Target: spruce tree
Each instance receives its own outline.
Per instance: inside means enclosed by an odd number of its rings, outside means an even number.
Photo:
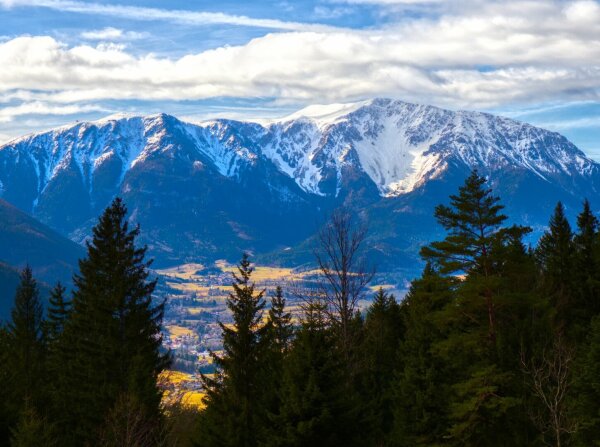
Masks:
[[[575,262],[575,249],[572,230],[567,218],[562,203],[558,202],[549,224],[549,228],[540,239],[536,251],[536,256],[542,272],[543,289],[556,311],[556,328],[562,332],[568,330],[573,322],[573,311]]]
[[[10,443],[10,447],[50,447],[59,446],[60,444],[56,438],[52,426],[43,418],[31,406],[26,405],[23,410],[18,423],[12,432]]]
[[[401,306],[401,312],[405,333],[399,348],[399,364],[392,384],[394,421],[390,445],[402,447],[440,445],[445,442],[448,428],[448,404],[452,379],[455,373],[450,364],[446,363],[437,348],[449,332],[448,322],[440,318],[440,311],[453,300],[456,281],[452,278],[446,278],[434,270],[431,264],[427,264],[421,277],[412,283],[410,290]]]
[[[572,406],[575,412],[575,417],[580,426],[575,436],[577,446],[587,446],[600,445],[600,408],[598,404],[600,397],[600,316],[596,316],[592,321],[589,330],[587,347],[580,346],[581,354],[578,364],[578,372],[575,376],[575,383]]]
[[[27,265],[21,274],[21,280],[16,292],[14,305],[7,328],[8,358],[8,368],[10,376],[6,385],[10,390],[10,404],[16,414],[20,413],[25,403],[40,410],[44,405],[44,385],[46,378],[44,373],[45,353],[45,346],[43,336],[43,308],[40,300],[38,285],[32,274],[31,268]]]
[[[70,371],[65,368],[65,353],[69,348],[63,335],[65,326],[70,315],[70,302],[66,300],[65,294],[66,288],[59,282],[51,291],[47,311],[47,318],[45,322],[45,330],[47,342],[47,373],[52,379],[48,384],[48,390],[49,394],[53,420],[57,422],[64,419],[65,415],[70,411],[70,402],[66,401],[62,394],[67,385],[64,380],[69,377]]]
[[[392,397],[391,386],[398,361],[398,350],[404,331],[399,305],[392,294],[388,294],[380,287],[367,311],[363,332],[363,339],[360,347],[362,362],[360,376],[360,391],[363,411],[369,431],[369,444],[377,446],[387,445],[387,440],[393,424]]]
[[[575,259],[575,283],[577,291],[574,313],[581,332],[585,333],[590,320],[596,315],[600,314],[600,248],[599,223],[592,211],[589,201],[585,199],[582,210],[577,219],[577,232],[574,237]]]
[[[284,447],[323,446],[342,446],[363,445],[358,434],[364,429],[358,423],[353,406],[345,391],[345,384],[339,379],[342,372],[344,363],[339,351],[335,348],[337,343],[335,331],[328,325],[327,304],[322,300],[312,300],[306,305],[303,319],[289,354],[286,358],[282,389],[282,404],[278,414],[274,418],[264,445]]]
[[[277,286],[274,294],[271,299],[271,306],[268,315],[268,321],[270,322],[274,346],[282,353],[286,351],[289,347],[293,333],[291,313],[286,311],[286,303],[281,286]]]
[[[10,368],[10,364],[9,339],[7,331],[4,326],[0,326],[0,383],[5,384],[4,386],[0,386],[0,445],[9,445],[11,432],[10,431],[11,427],[15,422],[15,412],[11,405],[11,394],[12,390],[10,386],[10,379],[12,375]]]
[[[223,355],[212,354],[217,370],[214,378],[203,375],[202,381],[207,394],[205,410],[202,415],[198,442],[199,446],[235,446],[252,447],[257,445],[266,421],[266,407],[263,394],[266,386],[266,366],[265,361],[268,357],[270,325],[263,323],[263,312],[265,305],[264,290],[257,291],[251,277],[253,270],[248,255],[244,254],[238,268],[238,273],[234,273],[233,292],[229,294],[227,305],[232,314],[233,322],[230,326],[219,322],[223,335]]]
[[[46,330],[48,342],[52,344],[58,340],[62,334],[70,311],[70,303],[65,296],[66,289],[59,281],[51,291],[48,303],[46,322]]]
[[[160,352],[161,342],[160,327],[162,320],[164,303],[154,304],[152,295],[157,281],[149,279],[149,261],[145,260],[146,248],[135,246],[140,227],[130,229],[126,219],[127,209],[118,197],[105,211],[94,228],[92,240],[87,243],[87,257],[79,262],[80,273],[74,277],[75,287],[71,315],[64,329],[65,349],[63,354],[65,366],[64,388],[61,393],[70,412],[62,425],[62,432],[74,446],[93,442],[102,430],[105,419],[118,400],[126,396],[137,401],[146,417],[159,426],[161,393],[157,386],[157,376],[168,364],[168,356]]]
[[[263,391],[263,396],[265,404],[266,417],[271,420],[279,411],[281,404],[281,388],[285,361],[291,345],[294,329],[292,325],[292,320],[291,313],[287,312],[286,307],[286,301],[283,295],[283,291],[281,287],[277,286],[275,292],[271,298],[271,306],[268,313],[267,325],[269,329],[267,334],[268,340],[268,346],[265,361],[265,388]],[[263,437],[270,436],[266,432]]]

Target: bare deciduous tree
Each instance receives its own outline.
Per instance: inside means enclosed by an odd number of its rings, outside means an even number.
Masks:
[[[577,429],[576,421],[570,416],[567,402],[567,398],[571,383],[572,366],[574,355],[573,351],[559,334],[551,346],[543,350],[540,358],[526,359],[524,353],[521,354],[521,367],[523,372],[528,378],[533,394],[541,404],[540,408],[531,412],[532,419],[537,428],[541,431],[545,444],[560,447],[565,444],[565,439]]]
[[[343,351],[347,353],[352,338],[351,329],[351,323],[356,311],[359,300],[364,297],[367,285],[373,277],[375,271],[367,265],[365,259],[360,255],[367,233],[366,225],[357,224],[348,210],[344,209],[339,209],[332,214],[330,219],[318,234],[318,248],[314,251],[320,274],[319,288],[327,304],[327,313],[333,327],[338,331]]]
[[[149,418],[136,400],[136,399],[128,395],[123,395],[117,401],[115,405],[108,415],[98,441],[98,445],[105,447],[120,447],[124,446],[133,447],[161,447],[167,445],[167,434],[165,429],[156,418]]]

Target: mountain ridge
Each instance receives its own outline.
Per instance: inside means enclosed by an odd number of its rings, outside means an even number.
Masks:
[[[541,231],[557,199],[563,201],[572,214],[586,196],[595,204],[600,201],[600,166],[560,134],[509,119],[479,112],[454,111],[382,98],[359,103],[309,108],[278,120],[246,121],[219,119],[197,123],[185,122],[166,114],[142,116],[108,117],[95,122],[82,122],[17,139],[0,147],[0,196],[75,241],[82,242],[88,236],[95,219],[115,195],[123,196],[130,209],[132,221],[141,222],[143,239],[158,262],[165,265],[194,260],[226,258],[235,259],[241,251],[250,251],[280,262],[305,262],[309,250],[301,249],[316,232],[320,223],[336,207],[347,206],[374,223],[373,256],[385,256],[388,267],[404,255],[406,268],[418,269],[417,245],[433,238],[438,230],[432,215],[435,204],[445,202],[472,169],[480,170],[507,205],[507,213]]]

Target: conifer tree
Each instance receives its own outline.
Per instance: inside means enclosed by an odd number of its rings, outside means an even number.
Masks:
[[[65,326],[70,315],[70,302],[66,300],[65,296],[66,288],[59,282],[51,291],[48,304],[47,313],[47,318],[45,322],[45,331],[47,342],[47,373],[52,379],[48,384],[48,389],[52,413],[55,421],[62,420],[66,414],[70,411],[69,407],[70,403],[64,399],[62,393],[66,386],[65,379],[69,377],[70,372],[65,367],[65,352],[69,348],[63,336]]]
[[[281,286],[277,286],[274,294],[271,300],[271,307],[268,314],[272,332],[274,346],[281,352],[285,352],[289,347],[293,333],[293,327],[291,321],[291,313],[287,312],[285,307],[286,303]]]
[[[433,347],[443,360],[444,364],[454,372],[448,403],[449,426],[446,435],[458,445],[494,445],[514,439],[522,428],[523,420],[521,405],[522,389],[514,385],[521,372],[518,367],[518,346],[511,345],[514,360],[506,365],[503,354],[505,337],[513,330],[504,315],[516,312],[515,301],[507,298],[503,288],[503,266],[508,247],[520,243],[522,237],[530,229],[516,226],[504,227],[505,215],[501,214],[502,206],[499,201],[485,185],[485,180],[474,171],[459,190],[459,194],[451,196],[450,206],[439,205],[436,209],[436,218],[448,232],[445,239],[423,248],[421,254],[442,274],[461,275],[452,300],[436,316],[448,329],[447,337]]]
[[[271,306],[268,313],[267,325],[269,330],[267,334],[268,340],[268,346],[266,356],[264,360],[265,372],[267,376],[265,380],[266,386],[263,392],[263,396],[265,404],[266,417],[272,419],[279,411],[281,404],[281,388],[285,361],[291,345],[294,329],[292,325],[292,318],[290,313],[286,309],[286,301],[283,295],[283,291],[281,287],[277,286],[275,292],[271,298]],[[268,433],[263,436],[269,436]]]
[[[544,292],[549,296],[550,302],[556,310],[556,321],[557,329],[562,332],[573,322],[572,308],[574,295],[574,260],[575,250],[572,229],[566,217],[562,203],[558,202],[549,224],[549,228],[540,239],[535,253],[541,268]]]
[[[336,347],[335,333],[328,323],[327,304],[319,299],[311,299],[305,307],[303,320],[289,354],[286,358],[282,390],[282,403],[279,413],[273,418],[271,429],[265,443],[270,446],[298,447],[316,445],[324,447],[362,445],[358,434],[362,429],[355,415],[355,411],[345,390],[345,386],[339,379],[344,364]]]
[[[266,421],[266,411],[263,393],[266,386],[265,361],[268,357],[270,326],[263,323],[263,312],[265,305],[264,290],[256,291],[251,279],[253,270],[248,255],[244,254],[238,268],[238,273],[234,273],[233,292],[229,294],[227,305],[232,314],[233,320],[232,326],[219,322],[223,337],[223,355],[213,354],[213,359],[218,371],[214,378],[203,376],[202,381],[207,394],[205,410],[202,415],[198,442],[200,446],[235,446],[252,447],[257,445]]]
[[[596,316],[591,323],[589,333],[588,343],[581,354],[581,358],[578,362],[578,374],[575,375],[575,388],[574,398],[575,402],[571,402],[576,412],[576,419],[579,424],[579,428],[575,436],[577,441],[574,445],[581,446],[600,445],[600,407],[597,402],[600,402],[600,383],[598,379],[600,376],[600,316]]]
[[[66,300],[65,295],[66,289],[59,281],[51,291],[48,304],[46,324],[48,342],[51,344],[57,341],[64,331],[64,327],[70,311],[70,302]]]
[[[5,385],[0,387],[0,445],[8,445],[10,440],[10,430],[15,421],[15,417],[14,408],[11,408],[11,394],[10,379],[12,375],[10,368],[9,338],[6,328],[0,324],[0,383]]]
[[[14,306],[11,313],[11,319],[7,326],[8,332],[8,368],[10,375],[7,385],[11,391],[10,403],[15,414],[19,414],[25,402],[34,408],[43,406],[45,349],[43,337],[43,310],[39,295],[38,285],[32,274],[31,268],[27,265],[21,274],[21,280],[16,292]]]
[[[43,418],[31,406],[26,405],[22,411],[18,424],[13,430],[10,442],[10,447],[52,447],[61,445],[55,436],[52,426]]]
[[[152,297],[156,281],[148,279],[150,262],[145,260],[146,248],[135,246],[140,227],[130,229],[126,219],[127,209],[118,197],[105,211],[94,228],[91,242],[87,242],[87,257],[79,262],[79,275],[75,276],[75,289],[71,314],[64,331],[65,342],[68,348],[64,350],[65,369],[68,373],[64,380],[63,396],[70,411],[62,426],[62,433],[74,445],[92,443],[103,429],[102,425],[108,413],[123,395],[134,397],[146,416],[159,426],[161,394],[157,386],[157,376],[168,364],[168,356],[159,352],[162,339],[160,333],[164,303],[154,304]]]
[[[440,318],[440,313],[453,299],[456,280],[439,275],[428,262],[420,279],[413,282],[410,290],[401,306],[402,319],[405,327],[405,333],[399,349],[400,364],[393,382],[393,401],[394,423],[389,445],[406,447],[411,446],[426,446],[443,444],[447,434],[448,421],[450,386],[454,371],[444,362],[443,357],[436,349],[445,338],[450,329],[448,322]]]
[[[496,335],[496,312],[493,294],[495,283],[493,250],[494,246],[502,244],[505,239],[511,235],[518,237],[530,231],[522,227],[505,228],[502,225],[508,217],[501,213],[503,208],[498,197],[492,195],[492,191],[485,186],[486,180],[474,170],[460,188],[458,195],[450,195],[450,206],[438,205],[435,210],[435,217],[448,233],[443,241],[434,242],[428,246],[422,248],[421,253],[424,259],[437,267],[442,274],[465,274],[477,279],[481,294],[486,303],[489,334],[490,341],[494,344]]]
[[[577,232],[574,237],[575,253],[575,282],[577,290],[575,317],[579,324],[584,326],[580,329],[583,333],[591,318],[600,313],[600,238],[598,233],[599,225],[598,220],[591,210],[590,202],[585,199],[582,210],[577,219]]]
[[[378,446],[387,445],[387,438],[392,428],[393,420],[391,386],[398,360],[398,349],[403,335],[404,329],[400,312],[400,307],[392,294],[388,294],[380,287],[367,311],[363,332],[363,339],[361,345],[361,356],[362,360],[360,376],[361,380],[360,392],[364,415],[370,432],[368,444]]]

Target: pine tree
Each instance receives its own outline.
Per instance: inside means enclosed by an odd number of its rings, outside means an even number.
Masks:
[[[451,196],[450,206],[439,205],[436,209],[436,219],[449,232],[445,239],[423,248],[421,253],[441,274],[460,275],[452,301],[437,313],[437,320],[449,329],[445,340],[441,340],[432,347],[454,374],[449,388],[448,407],[449,425],[446,436],[458,445],[496,445],[513,440],[522,429],[523,416],[521,396],[522,388],[515,385],[520,377],[518,366],[519,346],[509,343],[515,360],[507,364],[504,360],[505,342],[512,329],[507,315],[518,314],[520,307],[505,292],[504,264],[510,245],[517,247],[528,228],[502,226],[507,217],[500,213],[503,208],[499,201],[485,186],[485,179],[474,172],[467,178],[458,195]]]
[[[591,323],[588,336],[588,343],[585,347],[578,364],[578,374],[575,374],[575,389],[573,406],[576,412],[575,415],[577,422],[579,422],[579,429],[576,434],[576,446],[587,446],[600,445],[600,408],[598,404],[600,401],[600,381],[598,380],[600,376],[600,316],[596,316]]]
[[[65,295],[66,289],[59,281],[51,291],[48,304],[46,323],[46,330],[48,341],[51,344],[57,341],[64,331],[64,327],[70,311],[70,302],[66,300]]]
[[[26,405],[19,419],[18,424],[13,431],[10,443],[10,447],[52,447],[60,445],[57,441],[52,426],[31,407]]]
[[[65,299],[66,288],[59,282],[51,291],[47,311],[47,318],[45,322],[45,331],[47,342],[47,369],[48,375],[53,378],[48,384],[48,389],[51,407],[51,411],[55,421],[63,420],[65,415],[70,411],[70,402],[66,401],[62,394],[67,385],[65,381],[69,377],[70,373],[65,364],[65,353],[69,348],[63,336],[65,326],[70,315],[71,303]]]
[[[290,313],[286,311],[286,301],[283,295],[283,291],[281,287],[277,286],[275,292],[271,298],[271,306],[268,313],[267,326],[268,324],[268,346],[264,365],[266,377],[265,378],[266,387],[263,391],[263,398],[265,403],[266,417],[270,420],[278,413],[281,405],[281,390],[284,368],[284,364],[291,345],[294,329],[292,323],[292,318]],[[268,432],[262,437],[269,437]]]
[[[495,246],[503,244],[504,240],[510,236],[517,237],[527,233],[529,229],[515,226],[510,228],[501,227],[508,217],[501,213],[503,208],[498,197],[492,195],[492,191],[485,187],[486,179],[478,175],[474,170],[459,189],[459,194],[450,196],[451,201],[450,206],[440,205],[435,208],[435,217],[448,233],[445,239],[422,248],[421,254],[425,260],[432,263],[443,274],[465,274],[475,279],[480,290],[478,292],[486,302],[489,337],[491,344],[495,344],[496,332],[496,312],[493,293],[495,287],[493,250]]]
[[[305,307],[303,320],[288,356],[286,358],[282,389],[282,403],[279,413],[274,417],[265,445],[284,447],[300,447],[313,445],[324,446],[342,446],[363,445],[358,435],[362,428],[358,423],[352,403],[345,391],[345,386],[339,378],[342,373],[344,364],[336,346],[335,333],[328,324],[327,305],[324,301],[317,299],[310,301]]]
[[[440,445],[444,443],[448,425],[448,404],[451,380],[454,372],[435,348],[443,341],[449,331],[448,322],[440,319],[440,311],[454,299],[455,279],[444,277],[434,270],[431,264],[427,264],[420,279],[413,282],[410,290],[401,306],[401,311],[405,332],[399,348],[400,363],[392,384],[394,421],[390,445],[402,447]]]
[[[590,201],[584,200],[583,209],[577,219],[578,230],[574,237],[575,252],[574,256],[575,274],[575,282],[577,293],[574,313],[581,332],[585,333],[591,319],[600,313],[600,247],[599,224],[598,220],[591,210]]]
[[[271,307],[268,314],[269,318],[268,319],[271,325],[272,334],[274,345],[280,352],[285,352],[289,347],[293,333],[291,313],[287,312],[285,307],[286,303],[281,286],[277,286],[274,294],[271,300]]]
[[[12,375],[10,368],[9,336],[5,327],[0,325],[0,383],[6,385],[0,386],[0,445],[8,445],[10,440],[10,428],[14,425],[16,415],[14,409],[11,405],[11,394],[12,390],[10,386],[10,379]]]
[[[556,328],[562,332],[569,328],[573,321],[572,308],[574,296],[574,286],[573,282],[575,270],[574,258],[575,252],[571,227],[565,215],[563,204],[559,202],[556,207],[549,224],[549,228],[540,239],[536,252],[536,256],[542,271],[543,289],[549,298],[551,305],[556,309]]]
[[[8,332],[8,368],[10,375],[7,385],[11,391],[10,402],[14,412],[18,415],[26,402],[34,408],[41,408],[44,404],[44,378],[45,347],[43,337],[43,310],[39,295],[38,285],[32,274],[31,268],[27,266],[21,273],[21,281],[16,292],[14,306],[11,313],[11,319],[7,326]]]
[[[159,422],[161,393],[157,386],[157,376],[168,364],[168,356],[160,353],[161,340],[160,329],[165,303],[155,304],[151,297],[157,281],[148,280],[150,262],[145,260],[146,247],[138,248],[135,243],[140,228],[130,229],[126,219],[127,209],[118,197],[105,211],[94,228],[92,241],[87,243],[87,257],[79,263],[80,274],[75,277],[75,288],[71,316],[65,327],[64,336],[67,347],[64,351],[65,370],[69,372],[64,381],[63,397],[70,412],[62,427],[62,434],[69,437],[74,445],[92,443],[103,429],[102,425],[108,413],[123,395],[134,397],[145,414],[157,426]]]
[[[362,361],[360,390],[363,412],[366,417],[366,425],[370,428],[369,443],[376,446],[387,445],[387,439],[392,427],[393,421],[391,384],[398,361],[398,350],[404,331],[400,311],[400,307],[392,294],[388,294],[380,287],[367,311],[363,332],[364,334],[360,349]]]
[[[202,446],[236,446],[251,447],[257,445],[266,421],[266,411],[263,392],[266,385],[265,361],[268,357],[270,326],[263,323],[263,312],[265,305],[264,290],[256,291],[251,279],[253,270],[248,255],[244,254],[238,268],[238,274],[234,273],[233,292],[229,294],[227,305],[232,314],[233,325],[219,324],[223,334],[223,355],[213,354],[213,359],[218,370],[214,378],[203,376],[202,381],[207,394],[206,409],[202,414],[198,443]]]

